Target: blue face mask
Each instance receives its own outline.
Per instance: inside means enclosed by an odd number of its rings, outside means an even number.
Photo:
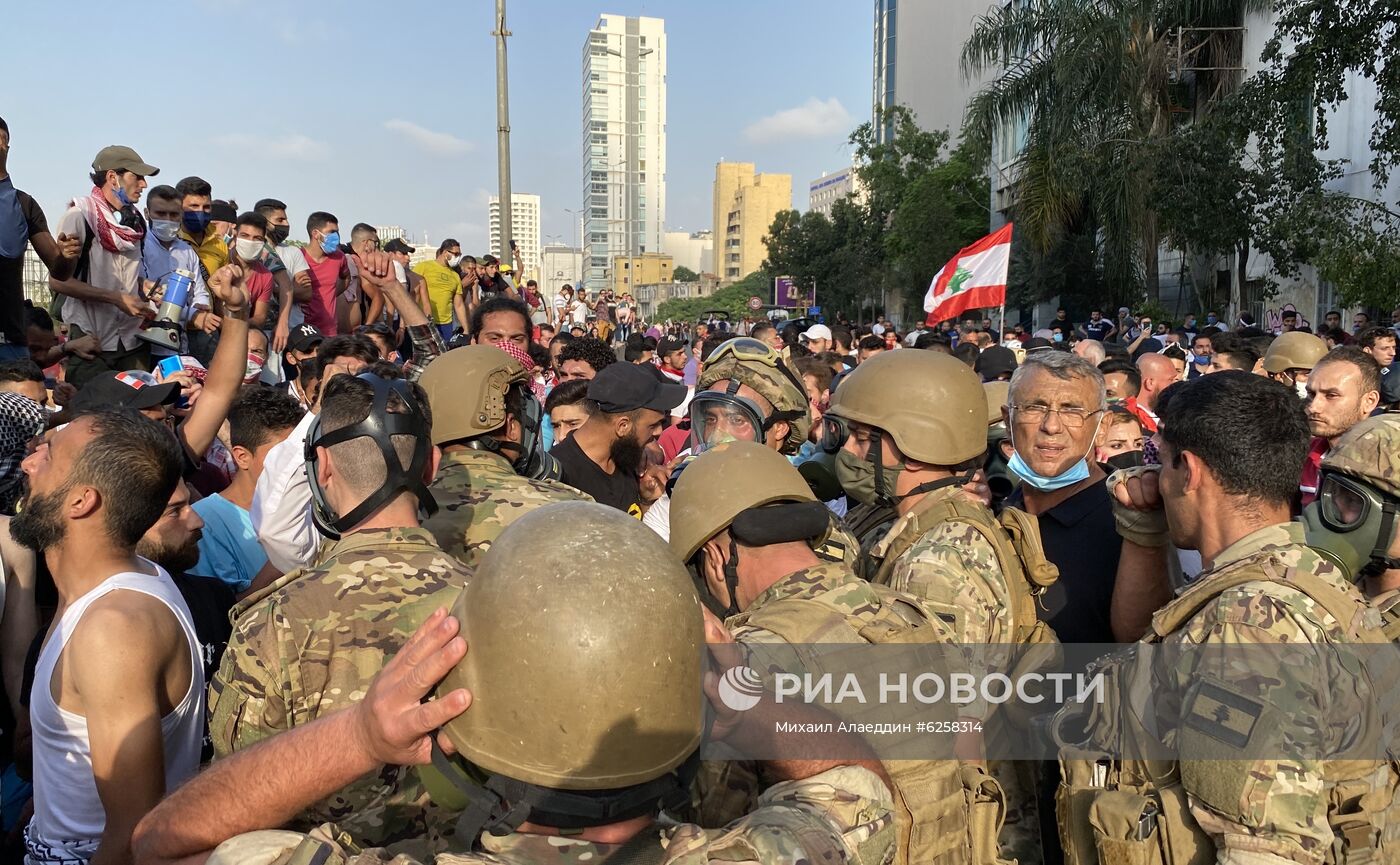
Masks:
[[[1208,315],[1206,320],[1208,325],[1214,325],[1219,321],[1215,315]]]
[[[196,236],[202,236],[206,230],[212,218],[210,213],[202,211],[185,211],[183,214],[183,225],[190,234]]]
[[[133,202],[126,193],[123,187],[119,185],[115,190],[116,195],[123,206],[129,206],[133,204]]]
[[[1040,474],[1031,469],[1018,452],[1013,451],[1013,455],[1008,461],[1008,468],[1026,484],[1040,491],[1047,492],[1058,490],[1082,482],[1090,476],[1089,466],[1086,459],[1081,459],[1063,473],[1054,477],[1048,477]]]
[[[1054,331],[1052,335],[1053,342],[1059,343],[1063,341],[1064,337],[1062,332],[1058,331]]]
[[[338,231],[324,235],[321,245],[322,251],[327,254],[332,254],[339,250],[340,242],[340,236]]]

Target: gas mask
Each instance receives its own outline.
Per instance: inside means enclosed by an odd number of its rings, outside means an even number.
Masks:
[[[510,461],[515,472],[524,477],[534,480],[559,480],[563,469],[555,458],[544,450],[542,439],[542,426],[543,408],[530,392],[526,391],[522,400],[523,407],[522,416],[517,419],[522,428],[522,440],[518,443],[483,436],[469,442],[472,448],[496,453]],[[516,383],[511,387],[524,389],[524,384]]]
[[[1324,473],[1316,500],[1305,508],[1302,516],[1308,544],[1344,570],[1353,582],[1400,567],[1400,558],[1387,555],[1400,523],[1400,502],[1379,492],[1361,480],[1335,473]]]

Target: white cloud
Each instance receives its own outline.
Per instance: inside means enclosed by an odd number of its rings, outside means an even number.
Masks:
[[[215,144],[227,148],[242,151],[249,155],[266,158],[296,161],[311,161],[325,158],[329,153],[329,148],[325,143],[297,133],[280,136],[266,136],[247,133],[228,133],[215,136],[213,140]]]
[[[836,97],[824,100],[813,97],[800,106],[782,110],[756,121],[744,129],[744,137],[752,143],[770,143],[790,139],[818,138],[849,133],[853,126],[853,118]]]
[[[384,128],[404,136],[424,151],[439,155],[457,155],[469,152],[473,146],[471,142],[447,133],[431,130],[409,121],[401,119],[392,119],[384,123]]]

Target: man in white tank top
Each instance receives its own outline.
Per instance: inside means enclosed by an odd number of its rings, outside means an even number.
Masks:
[[[188,609],[166,572],[133,552],[141,537],[159,518],[181,476],[181,446],[167,428],[134,412],[99,412],[85,415],[58,431],[22,463],[31,489],[21,513],[9,525],[15,540],[44,555],[58,590],[59,605],[39,656],[30,703],[34,765],[34,816],[26,832],[27,864],[130,861],[132,829],[163,795],[195,773],[199,759],[204,684],[197,641]]]

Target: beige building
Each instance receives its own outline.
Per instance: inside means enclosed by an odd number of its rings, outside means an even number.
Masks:
[[[714,186],[714,261],[716,274],[725,285],[738,280],[759,269],[767,254],[764,240],[777,213],[792,207],[792,179],[788,174],[755,174],[755,164],[722,162],[717,165]]]
[[[658,253],[645,253],[634,257],[614,256],[612,269],[614,293],[618,295],[632,291],[634,286],[672,282],[674,263],[670,255]]]

